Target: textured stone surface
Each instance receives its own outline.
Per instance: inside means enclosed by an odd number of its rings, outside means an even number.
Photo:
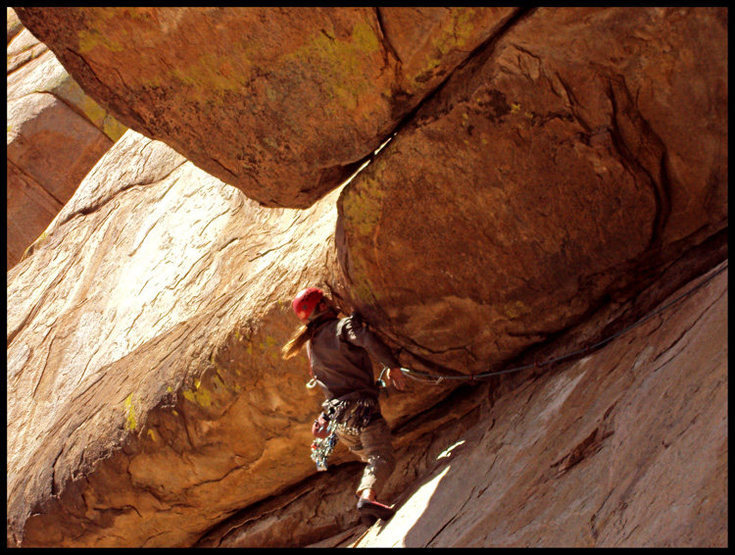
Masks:
[[[125,128],[81,90],[45,45],[37,40],[27,29],[12,27],[10,17],[8,23],[8,34],[7,173],[7,209],[8,225],[7,248],[7,268],[11,267],[20,260],[24,252],[41,234],[62,206],[71,196],[81,180],[97,161],[122,134]]]
[[[368,529],[358,523],[352,492],[361,468],[353,463],[336,467],[218,525],[196,544],[207,547],[284,547],[308,544],[311,538],[323,536],[311,546],[512,547],[656,546],[685,547],[726,545],[727,517],[727,315],[727,272],[722,263],[706,275],[682,284],[681,276],[721,256],[720,246],[707,256],[703,247],[640,295],[634,307],[629,303],[606,308],[540,353],[543,360],[561,356],[612,334],[601,330],[616,320],[615,331],[646,313],[672,305],[590,354],[581,354],[550,369],[533,369],[457,389],[452,395],[394,432],[398,449],[398,466],[388,485],[386,499],[396,504],[398,513],[391,522]],[[707,279],[708,284],[683,300],[675,301]]]
[[[113,143],[87,120],[81,117],[64,102],[52,94],[39,93],[8,100],[8,115],[11,128],[8,134],[8,160],[22,169],[40,184],[62,205],[69,199],[81,180],[102,155]]]
[[[16,16],[16,20],[18,25],[11,28],[9,19],[8,36],[7,59],[7,73],[9,74],[35,58],[48,51],[48,47],[44,44],[38,41],[28,30],[23,28]]]
[[[490,402],[485,401],[481,420],[458,438],[453,434],[438,441],[446,450],[435,459],[435,467],[405,493],[396,516],[384,526],[376,525],[353,545],[361,547],[726,547],[728,542],[727,279],[727,271],[693,295],[591,355],[523,383]]]
[[[317,543],[330,547],[344,542],[346,538],[366,530],[360,523],[354,493],[364,466],[351,456],[344,457],[337,451],[338,456],[331,462],[327,472],[310,477],[289,490],[244,510],[214,527],[194,547],[296,547]],[[453,392],[437,406],[412,418],[409,422],[395,428],[393,443],[397,453],[397,467],[382,492],[383,499],[395,499],[419,477],[433,467],[436,457],[443,448],[435,450],[451,437],[458,437],[476,420],[478,399],[476,395],[469,394],[461,387],[459,393]],[[413,391],[407,394],[392,393],[394,397],[425,395],[435,388],[411,383]]]
[[[43,231],[61,208],[61,204],[32,178],[11,161],[7,161],[6,173],[8,186],[6,187],[7,233],[7,256],[6,260],[8,269],[15,265],[22,257],[31,244],[41,236]]]
[[[308,457],[309,427],[321,398],[305,389],[305,358],[283,362],[277,352],[296,324],[287,303],[297,290],[312,283],[330,288],[345,309],[359,308],[407,366],[436,370],[442,364],[463,373],[501,368],[520,353],[524,363],[569,352],[622,328],[688,281],[727,257],[726,10],[703,8],[480,10],[403,8],[310,10],[22,8],[22,16],[49,36],[51,47],[103,104],[171,145],[130,132],[96,165],[23,261],[8,272],[8,542],[25,546],[330,546],[354,543],[362,533],[351,494],[360,469],[340,446],[328,474],[316,474]],[[407,506],[388,527],[371,529],[360,545],[722,545],[726,540],[726,291],[722,277],[687,302],[581,361],[504,377],[482,386],[418,385],[383,402],[400,456],[386,496]],[[43,64],[48,52],[41,49],[9,76],[9,113],[33,96],[87,115]],[[49,201],[27,169],[9,162],[8,173],[21,184],[7,197],[43,205]],[[397,135],[355,181],[315,202],[394,129]],[[232,177],[219,164],[243,166],[244,143],[259,171],[245,172],[250,200],[226,183]],[[257,203],[311,205],[307,210],[262,207]]]
[[[6,11],[7,42],[8,43],[18,34],[23,30],[23,26],[14,10],[7,6]]]
[[[166,142],[206,171],[243,190],[250,197],[270,206],[306,207],[339,184],[385,140],[402,117],[472,50],[499,28],[515,10],[508,8],[456,8],[430,12],[408,8],[164,8],[17,8],[22,21],[51,48],[86,91],[133,129]],[[406,59],[405,71],[397,56]]]
[[[575,323],[609,293],[634,278],[636,265],[656,255],[678,242],[680,247],[727,226],[727,190],[726,119],[721,116],[727,100],[724,11],[711,9],[569,9],[537,9],[507,29],[497,42],[460,69],[345,190],[339,201],[342,219],[338,239],[347,298],[415,355],[461,372],[477,372]],[[688,139],[696,128],[696,147]]]
[[[318,412],[320,396],[304,388],[308,375],[304,356],[284,363],[279,350],[297,324],[288,301],[303,286],[330,280],[334,264],[335,193],[309,210],[266,209],[191,164],[167,146],[130,131],[96,165],[27,258],[8,272],[8,542],[28,546],[190,546],[217,521],[314,473],[309,454],[311,421]],[[388,399],[384,413],[392,425],[432,404],[445,393],[444,389]],[[345,450],[335,453],[334,463],[345,461]]]

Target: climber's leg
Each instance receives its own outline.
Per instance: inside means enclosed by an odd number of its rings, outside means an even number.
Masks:
[[[370,423],[359,435],[355,435],[338,433],[339,439],[366,464],[361,480],[356,491],[359,498],[364,490],[372,490],[374,496],[379,495],[385,483],[395,468],[395,461],[390,431],[383,417],[379,416]]]
[[[370,524],[377,518],[388,519],[393,513],[392,509],[376,501],[376,496],[379,495],[395,467],[395,461],[390,431],[384,419],[381,415],[371,422],[362,432],[359,436],[343,434],[339,434],[340,439],[366,464],[361,480],[356,490],[356,494],[360,499],[357,505],[364,523]]]

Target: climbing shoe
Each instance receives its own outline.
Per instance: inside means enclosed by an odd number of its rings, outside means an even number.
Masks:
[[[357,503],[357,507],[362,523],[368,526],[374,524],[377,519],[388,520],[393,516],[395,512],[392,508],[375,501],[371,501],[364,498],[360,498]]]

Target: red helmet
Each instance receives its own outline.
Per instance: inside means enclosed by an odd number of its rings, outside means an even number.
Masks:
[[[323,291],[315,287],[309,287],[299,292],[292,302],[292,307],[298,318],[304,322],[308,322],[313,314],[316,307],[324,297]]]

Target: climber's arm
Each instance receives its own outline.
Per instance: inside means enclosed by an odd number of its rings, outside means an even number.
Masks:
[[[388,383],[393,383],[394,387],[400,390],[404,389],[406,385],[406,381],[400,369],[400,364],[391,351],[380,338],[369,330],[368,326],[361,322],[355,318],[350,318],[345,324],[343,332],[343,337],[351,343],[365,349],[372,358],[389,369],[386,375]]]

